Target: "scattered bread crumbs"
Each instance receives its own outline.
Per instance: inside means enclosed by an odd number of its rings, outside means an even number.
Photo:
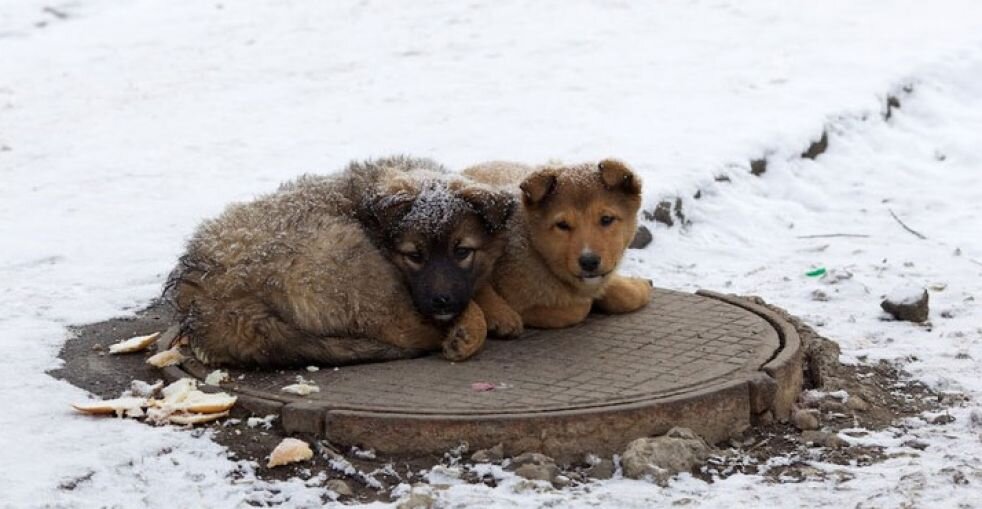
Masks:
[[[218,393],[207,393],[197,390],[197,382],[189,378],[183,378],[161,389],[162,399],[151,399],[136,397],[123,397],[111,400],[90,402],[72,405],[77,411],[94,415],[105,415],[112,414],[133,418],[146,417],[147,421],[156,424],[169,424],[190,425],[210,422],[227,416],[238,398],[222,392]]]
[[[281,391],[293,394],[302,396],[306,396],[312,393],[321,392],[318,386],[305,383],[296,383],[283,387]]]
[[[203,382],[207,385],[214,386],[219,386],[221,383],[229,381],[229,376],[227,372],[220,370],[215,370],[208,374]]]

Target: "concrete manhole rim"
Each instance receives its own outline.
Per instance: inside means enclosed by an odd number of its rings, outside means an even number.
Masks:
[[[328,407],[321,403],[275,394],[247,387],[221,387],[237,394],[243,407],[256,414],[277,414],[286,433],[310,433],[340,444],[371,446],[382,453],[432,453],[446,450],[463,441],[474,447],[488,447],[505,442],[508,450],[539,450],[560,458],[588,451],[598,453],[616,451],[633,438],[659,434],[676,425],[688,426],[711,442],[724,440],[761,419],[787,419],[802,384],[802,351],[800,338],[792,325],[772,311],[743,298],[700,290],[696,295],[745,310],[762,318],[775,330],[781,343],[774,354],[756,370],[698,385],[693,391],[682,388],[676,393],[622,403],[609,403],[576,408],[496,412],[408,412],[390,409]],[[170,380],[190,376],[203,379],[204,367],[199,364],[196,369],[186,370],[176,366],[164,369],[164,375]]]

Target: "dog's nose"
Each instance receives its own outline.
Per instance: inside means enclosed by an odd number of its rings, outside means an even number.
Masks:
[[[451,300],[449,296],[445,295],[437,295],[432,298],[432,303],[433,307],[437,310],[442,310],[446,309],[449,305]]]
[[[585,253],[581,254],[578,261],[581,269],[587,272],[592,272],[596,271],[599,267],[601,261],[601,257],[594,253]]]

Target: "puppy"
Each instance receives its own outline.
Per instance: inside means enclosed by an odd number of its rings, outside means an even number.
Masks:
[[[504,249],[503,229],[516,204],[513,196],[447,173],[442,166],[430,160],[398,157],[351,164],[342,174],[330,176],[304,176],[255,201],[230,206],[222,215],[199,226],[168,282],[165,294],[172,298],[195,356],[207,364],[270,367],[314,364],[333,365],[402,358],[441,348],[447,359],[464,360],[480,350],[487,332],[482,311],[470,301],[474,292],[488,281],[494,263]]]
[[[497,262],[491,284],[479,290],[476,299],[483,311],[490,331],[501,337],[515,337],[527,326],[542,328],[565,328],[583,321],[594,306],[607,313],[627,313],[641,308],[650,301],[652,290],[650,281],[618,275],[616,269],[636,230],[637,214],[641,201],[641,181],[628,166],[618,160],[605,160],[598,163],[568,166],[550,165],[534,168],[518,164],[497,162],[483,164],[465,170],[464,174],[478,181],[511,190],[521,197],[521,204],[509,223],[508,242],[503,255]]]

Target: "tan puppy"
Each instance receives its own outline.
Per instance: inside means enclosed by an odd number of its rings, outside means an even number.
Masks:
[[[627,313],[638,309],[650,302],[652,287],[648,280],[620,276],[615,272],[625,250],[634,237],[641,198],[641,181],[625,164],[616,160],[605,160],[598,163],[569,166],[550,165],[534,168],[519,164],[498,162],[482,164],[465,170],[464,174],[478,181],[511,189],[521,196],[521,205],[508,224],[508,245],[496,265],[491,285],[479,290],[475,299],[483,310],[490,331],[501,337],[514,337],[521,333],[523,326],[542,328],[568,327],[584,320],[594,305],[602,311],[610,313]]]
[[[332,365],[399,358],[441,348],[448,359],[461,361],[479,351],[487,332],[482,311],[471,301],[474,292],[488,281],[494,262],[504,248],[503,228],[516,204],[513,196],[447,173],[442,167],[428,160],[398,157],[352,164],[340,175],[307,176],[282,186],[278,191],[251,202],[231,206],[218,218],[205,222],[194,235],[168,283],[168,294],[175,302],[183,328],[197,357],[209,364],[269,366],[320,364]]]

